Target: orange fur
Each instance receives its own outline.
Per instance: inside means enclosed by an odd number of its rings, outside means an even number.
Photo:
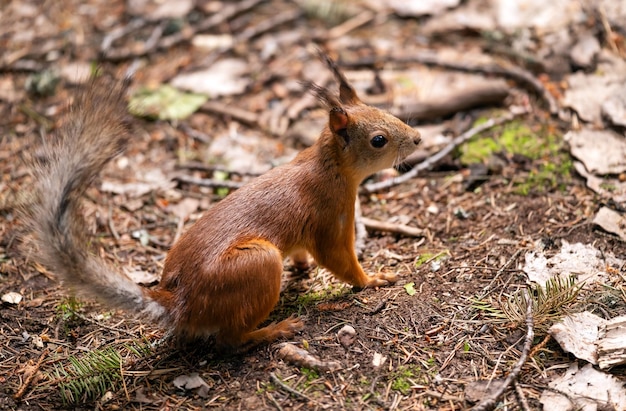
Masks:
[[[340,92],[338,96],[321,87],[309,85],[311,89],[329,108],[329,122],[314,145],[303,151],[290,163],[274,169],[254,180],[216,204],[174,244],[167,256],[161,281],[155,289],[149,290],[132,285],[124,275],[106,267],[77,243],[80,219],[75,204],[86,183],[113,155],[117,146],[126,136],[126,131],[114,124],[122,121],[120,109],[104,111],[105,116],[95,116],[100,107],[84,100],[109,91],[96,82],[79,103],[69,122],[81,123],[86,118],[93,123],[86,130],[69,130],[62,139],[67,144],[82,148],[81,154],[95,159],[87,170],[64,166],[81,161],[68,162],[61,157],[76,154],[53,148],[49,158],[59,158],[55,173],[38,189],[43,197],[48,190],[56,193],[52,202],[45,202],[30,219],[39,236],[38,245],[43,251],[41,260],[61,274],[62,278],[73,286],[97,296],[104,287],[111,304],[138,311],[163,321],[179,334],[193,337],[214,334],[221,343],[233,345],[267,342],[283,337],[291,337],[304,326],[295,316],[257,330],[279,300],[283,258],[292,255],[297,266],[305,267],[308,263],[307,253],[341,280],[360,288],[382,286],[396,281],[395,276],[383,274],[368,276],[358,262],[354,249],[354,206],[359,184],[369,175],[396,164],[413,151],[420,142],[419,133],[388,113],[362,103],[343,75],[330,59],[322,56],[340,83]],[[119,107],[122,93],[97,99],[102,104]],[[49,163],[37,169],[40,176],[49,172]],[[90,148],[97,141],[110,150]],[[70,251],[63,251],[53,243],[69,245]],[[68,185],[68,181],[79,181],[79,186]]]

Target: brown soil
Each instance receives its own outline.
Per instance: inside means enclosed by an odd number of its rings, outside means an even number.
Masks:
[[[305,319],[306,327],[293,341],[323,361],[340,361],[342,369],[332,372],[316,371],[278,358],[279,344],[255,348],[243,353],[216,352],[210,340],[184,344],[164,337],[164,330],[134,319],[130,313],[105,311],[92,301],[84,301],[73,311],[62,311],[68,306],[67,291],[54,281],[54,274],[31,262],[21,223],[14,218],[15,205],[28,200],[29,180],[22,158],[30,156],[41,139],[40,133],[54,130],[75,87],[63,81],[52,96],[21,95],[16,101],[0,100],[2,190],[0,223],[0,295],[14,290],[24,297],[19,305],[0,305],[0,409],[65,409],[54,370],[69,363],[67,359],[110,346],[121,353],[123,380],[110,389],[109,399],[79,400],[77,409],[378,409],[465,409],[472,405],[464,390],[469,382],[506,376],[519,357],[526,325],[495,321],[473,303],[477,298],[498,303],[527,284],[521,269],[526,251],[541,247],[549,254],[557,251],[562,240],[587,243],[626,259],[623,242],[596,229],[589,221],[600,204],[577,176],[557,176],[559,184],[549,188],[533,187],[527,195],[518,194],[512,181],[546,159],[518,163],[507,158],[501,171],[474,190],[466,190],[467,172],[452,156],[436,169],[397,187],[375,194],[361,196],[363,215],[385,221],[401,216],[401,221],[426,230],[423,239],[383,233],[371,232],[361,261],[367,272],[390,271],[402,276],[397,286],[355,292],[320,269],[296,274],[287,263],[286,288],[270,322],[297,313]],[[97,184],[87,192],[85,210],[90,229],[98,238],[99,255],[119,266],[159,274],[165,253],[178,232],[178,220],[167,207],[183,198],[199,198],[201,211],[220,198],[212,189],[181,183],[136,198],[102,192]],[[134,181],[139,173],[161,165],[166,176],[176,172],[210,178],[211,172],[174,169],[185,158],[203,158],[212,135],[226,132],[234,124],[229,117],[199,113],[178,124],[135,120],[139,131],[124,158],[129,162],[125,169],[110,165],[101,178],[119,183]],[[45,68],[45,56],[57,50],[61,53],[57,67],[72,61],[86,62],[96,58],[96,46],[108,31],[128,24],[123,2],[86,2],[98,12],[71,17],[80,21],[65,22],[72,28],[82,27],[83,43],[75,39],[63,41],[61,20],[70,19],[71,0],[37,6],[45,9],[53,23],[50,43],[32,44],[32,61]],[[308,62],[294,57],[302,53],[302,42],[296,42],[270,67],[258,66],[262,39],[236,48],[231,53],[249,58],[258,76],[243,96],[222,99],[229,105],[261,112],[272,96],[287,92],[286,100],[298,98],[280,87],[301,78],[300,71]],[[518,383],[532,409],[538,409],[541,389],[568,358],[552,340],[525,364]],[[186,44],[148,54],[134,81],[140,85],[169,78],[183,68],[201,64],[204,56],[190,54],[191,45]],[[626,300],[618,294],[614,303],[607,302],[608,294],[586,300],[587,307],[610,316],[626,313]],[[318,19],[302,16],[298,22],[274,28],[275,36],[325,27]],[[544,114],[538,102],[535,114],[523,118],[530,127],[549,125],[559,134],[565,126]],[[175,388],[173,379],[196,372],[209,385],[207,390]],[[410,21],[390,17],[380,31],[394,33],[400,46]],[[0,85],[9,82],[24,87],[29,70],[3,70],[0,74]],[[347,323],[357,331],[356,342],[345,349],[337,340],[337,331]],[[264,154],[269,158],[299,144],[270,136],[273,145]],[[104,61],[105,70],[122,73],[133,60]],[[514,390],[510,387],[501,402],[502,407],[520,407]],[[256,9],[257,16],[270,15],[279,2],[270,2]],[[253,12],[238,17],[239,30],[255,23]],[[137,356],[128,346],[151,344],[155,345]],[[135,235],[143,229],[151,238],[143,245]],[[26,29],[24,21],[13,21],[15,32]],[[387,359],[377,368],[372,363],[376,354]],[[19,400],[13,398],[26,383],[26,389]],[[118,16],[119,20],[99,20],[99,16]],[[408,293],[406,284],[414,283],[415,295]],[[491,116],[490,110],[467,114]],[[204,136],[192,136],[189,130],[199,130]],[[215,32],[236,30],[221,26]],[[535,345],[545,336],[538,331]],[[355,54],[365,47],[352,46]],[[193,213],[186,226],[198,217]]]

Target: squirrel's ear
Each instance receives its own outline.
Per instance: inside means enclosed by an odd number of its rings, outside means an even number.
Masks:
[[[347,145],[349,142],[349,136],[347,132],[348,121],[348,117],[346,112],[340,107],[334,107],[330,110],[329,117],[329,126],[331,131],[336,135],[341,136],[343,140]]]
[[[342,81],[340,84],[340,100],[343,104],[350,105],[356,105],[361,103],[361,101],[358,97],[353,87],[346,82],[348,81]]]

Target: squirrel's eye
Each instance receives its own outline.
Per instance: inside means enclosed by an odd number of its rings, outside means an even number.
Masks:
[[[380,135],[377,135],[373,137],[370,142],[373,147],[376,148],[381,148],[385,146],[388,141],[384,136]]]

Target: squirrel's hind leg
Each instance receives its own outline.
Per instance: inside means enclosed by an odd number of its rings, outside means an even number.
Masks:
[[[256,330],[257,326],[267,318],[279,299],[283,266],[281,251],[271,243],[262,239],[251,239],[237,245],[228,250],[220,260],[220,277],[226,282],[223,294],[216,298],[217,311],[221,311],[221,322],[216,338],[219,345],[236,346],[245,345],[249,346],[273,341],[279,338],[289,338],[304,327],[300,319],[292,317]]]

